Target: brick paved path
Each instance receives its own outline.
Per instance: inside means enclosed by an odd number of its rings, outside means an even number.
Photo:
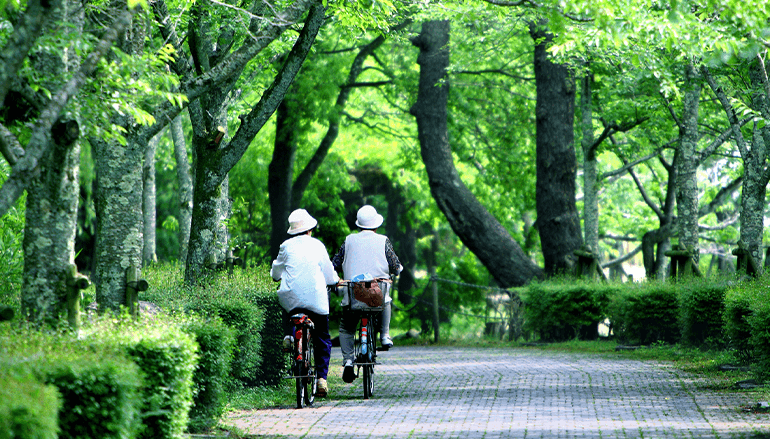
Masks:
[[[689,376],[671,367],[623,359],[609,359],[528,349],[494,349],[399,347],[378,357],[382,364],[376,367],[374,398],[363,401],[360,380],[331,390],[331,398],[316,401],[315,407],[298,410],[289,405],[274,409],[231,413],[225,422],[257,437],[316,438],[465,438],[770,438],[770,415],[746,413],[738,408],[747,402],[742,395],[725,395],[706,390]],[[339,349],[333,352],[331,373],[341,373]]]

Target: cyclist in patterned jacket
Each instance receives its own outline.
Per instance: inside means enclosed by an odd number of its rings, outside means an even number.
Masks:
[[[369,205],[365,205],[358,210],[356,225],[360,230],[356,233],[348,235],[337,253],[332,259],[332,263],[337,271],[342,271],[344,278],[350,280],[361,274],[369,274],[376,278],[390,278],[391,274],[398,275],[403,269],[390,241],[385,235],[377,234],[376,230],[381,226],[384,220],[374,207]],[[354,313],[346,312],[347,298],[346,294],[343,298],[343,314],[340,324],[339,336],[344,365],[343,374],[343,381],[350,383],[355,379],[354,364],[354,333],[357,321]],[[388,291],[382,291],[386,294],[381,317],[381,345],[387,349],[393,346],[389,331],[392,299]]]

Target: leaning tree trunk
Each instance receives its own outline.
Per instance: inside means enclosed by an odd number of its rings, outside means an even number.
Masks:
[[[54,321],[64,313],[66,305],[66,276],[74,262],[74,245],[77,226],[77,216],[79,196],[79,169],[80,161],[79,128],[74,115],[67,115],[52,128],[51,146],[41,158],[39,165],[40,173],[33,178],[27,188],[23,247],[24,255],[23,283],[21,294],[22,313],[33,322]],[[73,48],[66,48],[66,62],[59,55],[39,52],[34,59],[41,62],[39,69],[48,73],[53,77],[60,77],[64,71],[74,72],[79,68],[79,58]],[[53,14],[58,21],[71,23],[70,32],[82,33],[84,16],[81,2],[76,0],[63,1]],[[57,89],[62,84],[49,84],[49,89]],[[46,31],[62,31],[60,29]]]
[[[534,66],[537,96],[536,107],[536,176],[536,206],[538,227],[544,259],[544,266],[546,274],[554,274],[571,271],[574,266],[574,253],[582,244],[580,224],[575,201],[576,160],[573,142],[573,131],[575,84],[573,73],[565,66],[553,63],[548,58],[547,48],[553,38],[542,22],[532,24],[530,28],[531,36],[536,42],[534,57]]]
[[[698,120],[698,112],[701,89],[701,80],[697,72],[692,65],[688,64],[685,68],[685,78],[683,108],[683,114],[680,129],[679,157],[676,163],[677,206],[679,233],[679,243],[682,248],[692,251],[692,256],[695,262],[699,261],[698,230],[698,219],[699,215],[697,177],[696,173],[698,165],[697,144],[699,139]]]
[[[448,138],[447,111],[449,88],[446,71],[449,64],[449,21],[430,21],[423,24],[421,33],[411,41],[420,51],[417,62],[421,66],[417,100],[409,111],[416,117],[422,158],[428,175],[431,192],[437,204],[462,242],[475,254],[501,286],[506,287],[524,285],[534,278],[542,277],[542,270],[529,259],[509,233],[487,210],[475,197],[462,181],[454,165]]]

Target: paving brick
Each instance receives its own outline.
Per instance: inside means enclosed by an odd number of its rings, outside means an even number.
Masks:
[[[542,438],[552,439],[571,438],[745,438],[749,439],[770,438],[770,415],[742,412],[739,406],[750,403],[747,395],[709,391],[694,377],[669,366],[625,359],[608,359],[588,355],[547,352],[532,349],[419,347],[398,347],[379,356],[380,365],[375,368],[374,398],[363,400],[360,379],[341,388],[331,388],[329,399],[317,400],[313,408],[294,409],[291,401],[281,408],[230,413],[224,422],[257,437],[344,439],[372,438],[449,439]],[[333,360],[330,373],[341,373],[341,362]],[[337,348],[332,359],[342,358]]]

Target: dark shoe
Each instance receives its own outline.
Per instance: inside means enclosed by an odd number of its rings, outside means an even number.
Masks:
[[[352,383],[356,377],[354,368],[352,360],[346,360],[344,366],[342,378],[345,383]]]

